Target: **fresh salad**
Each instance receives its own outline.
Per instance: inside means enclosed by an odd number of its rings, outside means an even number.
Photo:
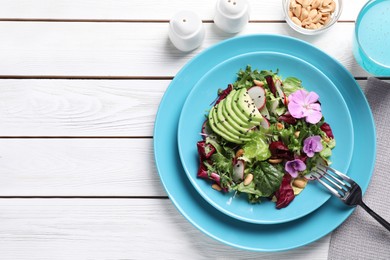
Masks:
[[[298,78],[290,77],[282,79],[278,71],[274,72],[267,70],[252,70],[251,66],[247,66],[245,70],[238,71],[236,83],[229,84],[227,88],[219,90],[217,97],[208,113],[202,127],[202,140],[197,143],[197,147],[200,163],[197,177],[213,181],[212,188],[222,192],[234,192],[246,194],[250,203],[258,203],[265,199],[274,201],[278,209],[285,207],[304,189],[308,181],[311,170],[319,163],[331,164],[330,157],[336,144],[330,125],[326,123],[321,111],[321,105],[318,94],[312,91],[307,91]]]

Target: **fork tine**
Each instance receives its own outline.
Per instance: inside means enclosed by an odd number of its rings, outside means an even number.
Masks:
[[[318,171],[316,172],[319,174],[328,181],[335,186],[340,190],[345,190],[343,189],[347,187],[345,187],[345,183],[344,183],[331,174],[329,174],[326,170],[320,169],[322,168],[317,167]],[[335,181],[337,181],[339,183],[338,185]],[[332,180],[336,180],[334,181]],[[329,178],[330,177],[332,178]]]
[[[351,185],[355,182],[354,181],[346,175],[337,170],[332,168],[328,166],[324,166],[326,165],[322,166],[324,167],[328,170],[332,172],[340,177]]]
[[[333,194],[339,198],[341,198],[341,196],[339,192],[335,189],[322,180],[317,176],[311,175],[313,176],[326,188]],[[322,175],[316,172],[315,173],[320,175],[321,177]]]
[[[319,168],[317,172],[320,176],[321,175],[322,178],[324,178],[339,189],[340,190],[344,189],[342,188],[344,187],[342,187],[335,182],[330,179],[327,175],[327,172],[323,171],[320,169]]]

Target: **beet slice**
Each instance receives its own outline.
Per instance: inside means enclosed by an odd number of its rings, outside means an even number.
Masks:
[[[289,112],[286,112],[286,113],[280,116],[279,115],[278,121],[282,121],[291,125],[295,125],[297,123],[297,119],[292,116]]]
[[[272,158],[280,158],[290,160],[294,159],[294,155],[293,154],[284,143],[280,141],[275,141],[277,142],[271,142],[269,146],[270,151],[272,156]]]
[[[320,129],[325,132],[325,133],[328,137],[333,139],[334,137],[332,130],[329,124],[325,122],[321,125]]]
[[[218,96],[217,100],[216,100],[215,104],[217,104],[222,101],[222,100],[226,98],[226,97],[233,89],[233,85],[231,84],[229,84],[227,88],[219,93]]]
[[[214,146],[208,143],[207,143],[203,140],[204,141],[199,141],[197,144],[197,148],[199,156],[201,161],[209,159],[211,156],[216,150]]]
[[[283,177],[282,182],[279,188],[275,193],[277,200],[276,204],[276,208],[279,209],[286,207],[292,202],[295,197],[293,189],[291,185],[291,182],[292,178],[289,174],[285,174]]]
[[[274,81],[272,76],[269,75],[265,77],[267,83],[270,90],[272,94],[276,97],[276,92],[277,92]]]

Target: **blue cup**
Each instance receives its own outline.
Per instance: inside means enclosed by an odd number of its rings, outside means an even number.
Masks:
[[[372,0],[367,2],[358,15],[355,26],[353,49],[354,57],[361,67],[374,76],[390,76],[390,0]]]

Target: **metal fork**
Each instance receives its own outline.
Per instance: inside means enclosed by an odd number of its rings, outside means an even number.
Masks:
[[[342,202],[349,206],[355,206],[359,205],[383,226],[390,231],[390,223],[388,222],[376,213],[365,204],[362,199],[362,191],[360,187],[357,183],[347,176],[339,171],[327,166],[323,165],[317,165],[311,175],[320,182],[324,186],[333,194],[339,198]]]

